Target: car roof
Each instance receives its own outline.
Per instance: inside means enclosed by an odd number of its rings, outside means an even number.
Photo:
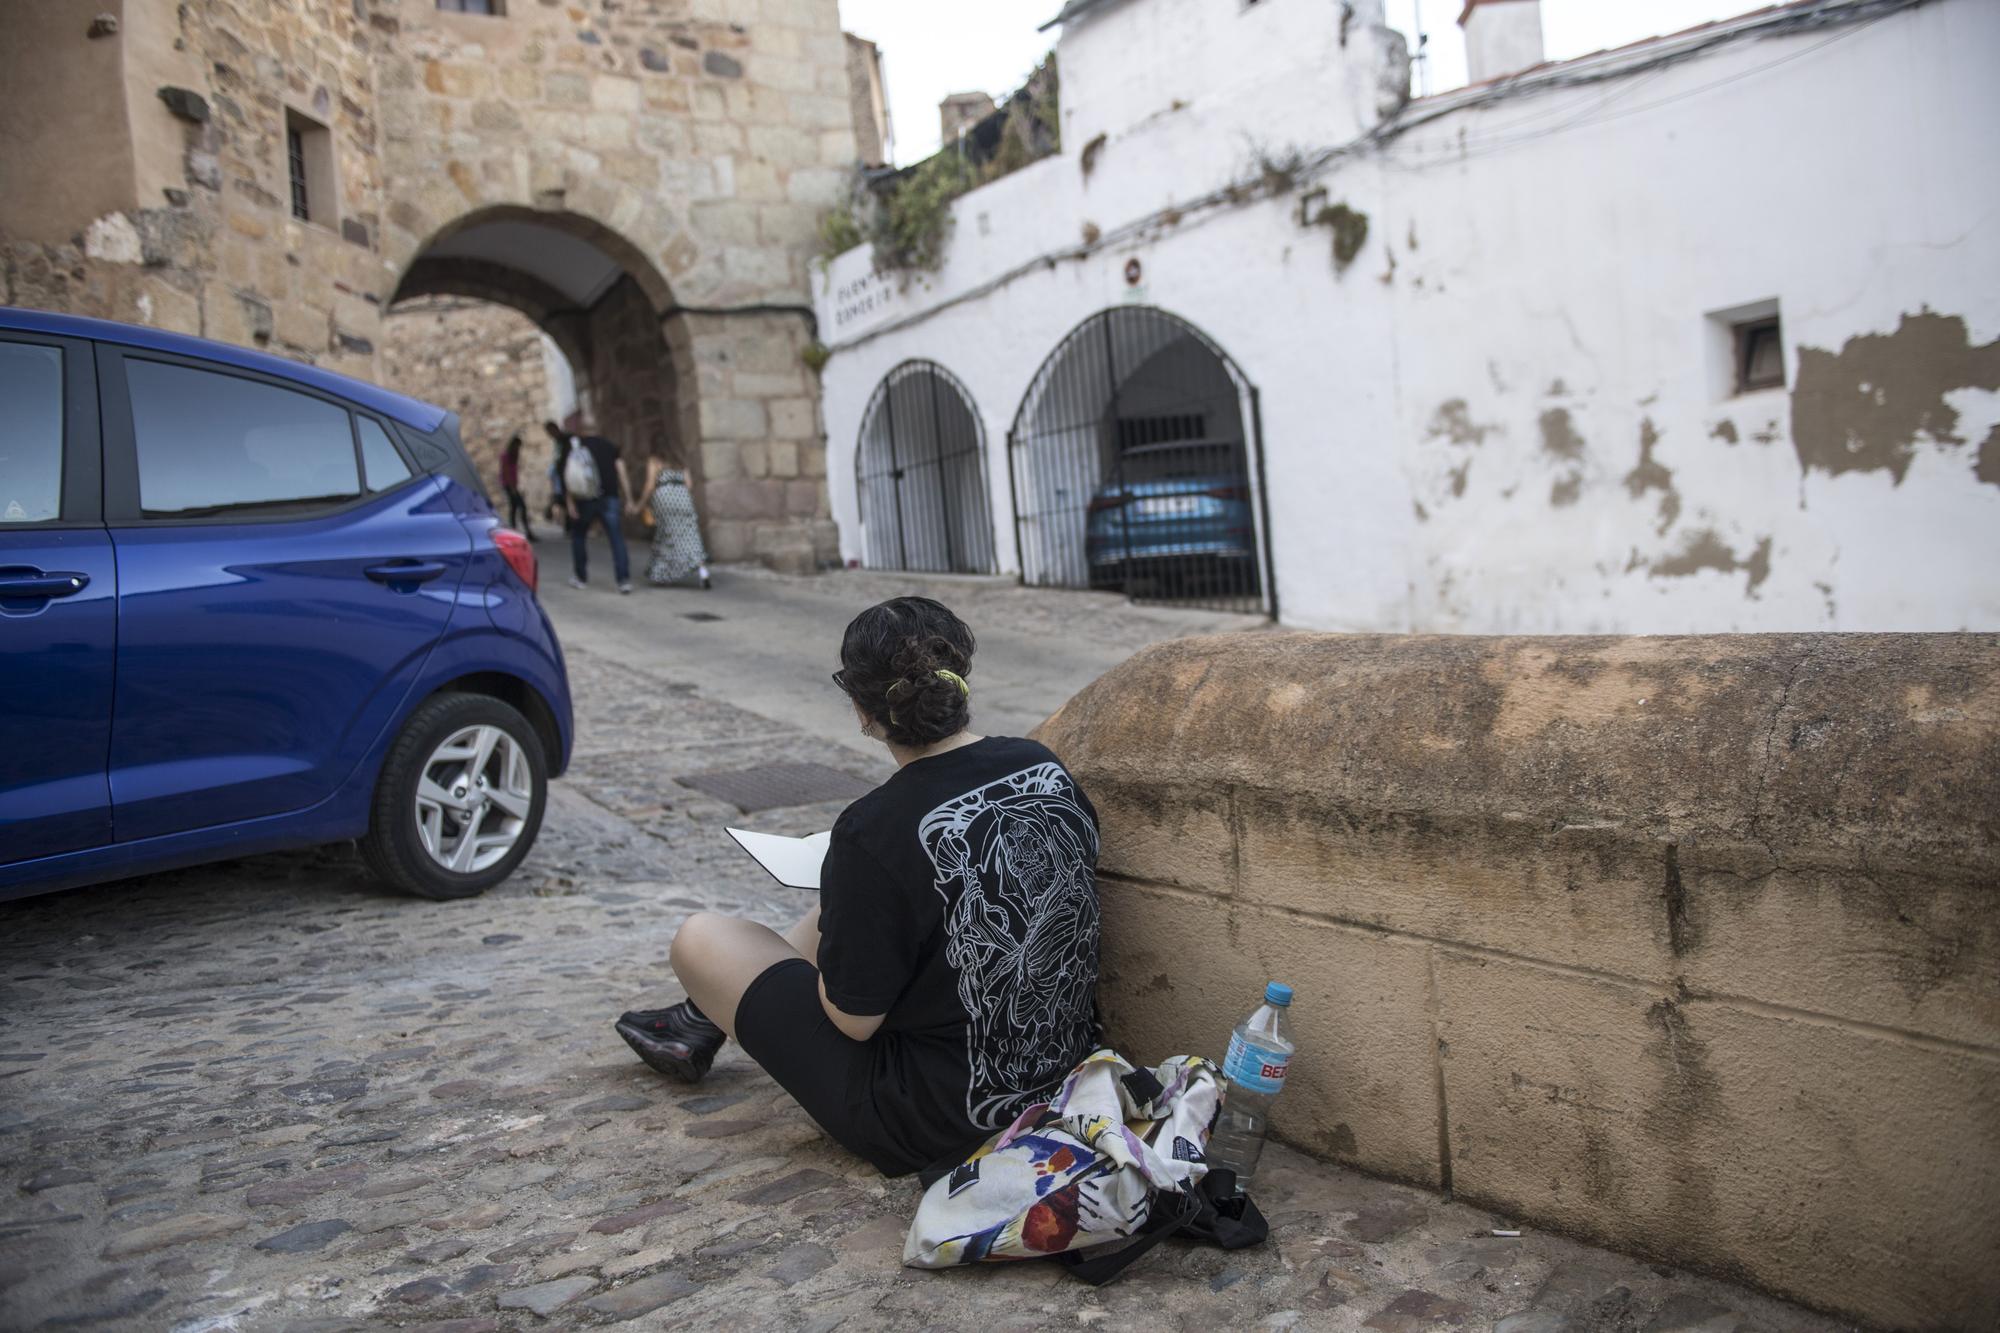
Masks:
[[[427,433],[435,430],[449,415],[445,409],[348,376],[239,346],[131,324],[0,305],[0,329],[96,341],[190,357],[266,374],[337,396]]]

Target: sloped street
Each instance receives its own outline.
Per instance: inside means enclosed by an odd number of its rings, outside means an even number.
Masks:
[[[910,584],[842,576],[809,582],[725,571],[714,593],[550,590],[578,699],[579,747],[533,856],[510,881],[477,901],[440,904],[390,896],[345,848],[243,861],[0,905],[0,1326],[174,1329],[525,1329],[618,1323],[722,1329],[1425,1328],[1806,1330],[1837,1326],[1754,1294],[1548,1236],[1493,1237],[1509,1221],[1272,1149],[1260,1196],[1274,1229],[1266,1247],[1232,1255],[1168,1244],[1117,1285],[1093,1292],[1042,1264],[933,1275],[899,1267],[902,1233],[918,1196],[913,1182],[884,1180],[831,1146],[787,1096],[731,1048],[701,1087],[671,1085],[632,1059],[609,1025],[618,1010],[677,998],[665,946],[685,913],[715,907],[780,924],[806,907],[725,842],[724,821],[795,833],[826,826],[845,799],[811,799],[749,815],[676,779],[782,763],[803,798],[813,783],[868,783],[887,770],[850,732],[828,672],[839,627],[855,606]],[[989,727],[1014,730],[1146,639],[1236,623],[1002,586],[960,584],[959,603],[986,643],[977,680]]]

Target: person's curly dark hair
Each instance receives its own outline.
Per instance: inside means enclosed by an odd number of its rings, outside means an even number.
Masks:
[[[926,747],[964,730],[970,722],[969,691],[959,682],[969,676],[976,643],[971,629],[945,606],[929,597],[908,596],[892,599],[861,612],[846,628],[841,649],[840,685],[883,730],[889,741],[910,748]]]

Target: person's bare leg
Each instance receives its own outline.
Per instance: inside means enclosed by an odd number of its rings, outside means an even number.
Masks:
[[[819,915],[816,910],[784,936],[760,924],[713,913],[697,913],[682,924],[670,947],[670,960],[685,991],[704,1016],[734,1038],[738,1005],[751,983],[773,964],[797,957],[816,964]],[[794,945],[795,936],[799,945],[811,944],[810,956]]]
[[[783,934],[785,940],[798,955],[817,965],[820,937],[820,909],[816,905],[809,913]]]

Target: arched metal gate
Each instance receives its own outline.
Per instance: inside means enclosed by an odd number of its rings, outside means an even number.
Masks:
[[[983,434],[968,391],[948,371],[933,362],[916,360],[895,367],[877,388],[864,413],[856,462],[866,565],[871,568],[990,574],[997,567],[984,463]]]
[[[1021,404],[1009,437],[1010,475],[1023,580],[1030,585],[1121,590],[1136,599],[1276,615],[1269,571],[1268,530],[1256,391],[1223,351],[1191,324],[1157,308],[1134,306],[1101,311],[1073,330],[1043,363]]]

